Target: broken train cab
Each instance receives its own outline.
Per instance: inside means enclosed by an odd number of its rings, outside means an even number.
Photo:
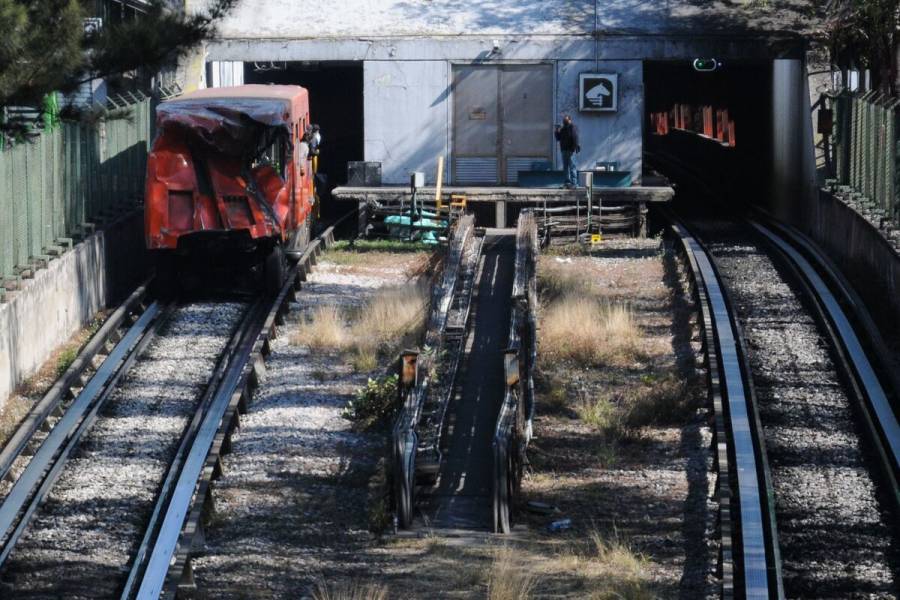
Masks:
[[[286,258],[298,258],[309,242],[314,198],[313,179],[308,158],[299,148],[309,125],[308,93],[300,86],[250,85],[199,90],[160,104],[157,109],[157,134],[148,158],[145,197],[145,233],[147,246],[156,259],[158,288],[168,295],[181,285],[195,286],[205,275],[262,284],[270,293],[280,288],[286,272]]]

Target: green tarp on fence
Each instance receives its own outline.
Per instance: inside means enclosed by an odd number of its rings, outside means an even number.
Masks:
[[[30,268],[65,238],[79,237],[89,231],[84,225],[100,219],[107,220],[134,209],[142,198],[147,153],[152,136],[154,107],[151,99],[145,97],[129,103],[127,116],[93,124],[62,122],[32,139],[0,151],[0,282],[15,277],[24,269]]]

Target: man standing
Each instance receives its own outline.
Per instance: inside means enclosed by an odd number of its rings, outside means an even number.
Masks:
[[[565,174],[565,187],[570,189],[577,186],[577,175],[576,166],[573,155],[580,151],[578,133],[570,115],[566,114],[563,118],[563,125],[556,128],[555,137],[559,144],[562,157],[564,174]]]

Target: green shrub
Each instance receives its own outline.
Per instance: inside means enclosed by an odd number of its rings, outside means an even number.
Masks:
[[[62,376],[75,360],[78,355],[78,348],[68,348],[62,351],[58,357],[56,363],[56,373],[57,377]]]
[[[342,412],[342,416],[349,420],[367,425],[377,422],[393,414],[398,407],[398,376],[396,374],[376,379],[369,378],[365,386],[358,390],[353,400],[349,401],[347,405]]]

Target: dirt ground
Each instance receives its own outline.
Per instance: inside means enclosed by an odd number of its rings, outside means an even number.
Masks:
[[[267,363],[267,375],[237,433],[214,492],[215,512],[207,531],[206,544],[194,565],[200,598],[280,598],[341,597],[338,588],[371,586],[386,598],[699,598],[715,596],[715,546],[708,543],[715,521],[709,427],[695,371],[697,345],[691,343],[691,304],[681,291],[675,259],[657,240],[609,242],[592,256],[543,256],[540,269],[549,264],[582,273],[608,301],[627,300],[642,334],[636,361],[612,367],[542,363],[535,427],[522,499],[554,505],[551,514],[532,514],[523,505],[515,532],[508,536],[447,537],[427,530],[412,538],[373,532],[373,524],[384,521],[383,470],[388,430],[357,431],[340,413],[370,373],[358,373],[345,353],[314,352],[289,342],[302,317],[323,304],[359,305],[380,286],[397,284],[423,265],[423,254],[337,252],[325,255],[301,293]],[[653,396],[658,386],[677,389],[676,408],[666,407],[664,418],[651,417],[612,433],[582,420],[577,403],[591,397],[630,398]],[[551,533],[549,523],[571,518],[571,528]],[[373,373],[383,373],[387,360]]]
[[[718,597],[715,581],[717,547],[707,540],[715,538],[714,476],[703,381],[697,369],[700,347],[693,330],[694,305],[682,286],[678,264],[672,251],[655,239],[645,240],[611,240],[589,256],[542,256],[538,274],[549,270],[577,273],[592,283],[593,292],[606,303],[630,307],[640,333],[634,353],[598,367],[586,367],[567,361],[549,363],[539,349],[538,397],[533,441],[529,449],[530,468],[523,484],[523,497],[555,506],[560,512],[549,517],[526,513],[529,528],[542,538],[553,537],[543,532],[549,519],[572,518],[570,537],[586,537],[596,530],[605,539],[617,540],[641,560],[641,568],[633,579],[641,585],[631,588],[611,574],[604,580],[585,583],[599,590],[638,589],[636,597],[693,598]],[[583,415],[583,405],[606,398],[614,416],[599,425]],[[631,413],[615,418],[631,405]]]

